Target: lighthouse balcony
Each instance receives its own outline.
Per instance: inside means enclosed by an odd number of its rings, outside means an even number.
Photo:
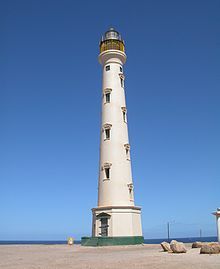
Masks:
[[[111,40],[107,40],[101,41],[100,46],[100,53],[101,53],[107,50],[118,50],[124,52],[125,52],[125,49],[124,42],[120,40],[116,40],[110,39]]]

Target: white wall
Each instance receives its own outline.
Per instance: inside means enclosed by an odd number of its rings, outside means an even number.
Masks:
[[[218,215],[217,218],[217,232],[218,238],[218,242],[220,242],[220,215]]]
[[[107,88],[112,89],[111,94],[111,99],[110,103],[105,103],[105,97],[102,93],[102,120],[101,127],[100,150],[99,183],[99,191],[98,206],[121,205],[134,205],[134,202],[130,198],[128,184],[132,183],[131,165],[131,161],[127,160],[124,144],[129,144],[128,131],[128,124],[124,122],[123,117],[122,107],[126,107],[125,94],[125,89],[121,86],[120,75],[120,67],[123,67],[123,62],[125,62],[125,54],[123,55],[124,59],[122,62],[121,58],[123,53],[115,51],[112,54],[108,52],[102,53],[101,60],[102,58],[103,70],[103,76],[102,91]],[[104,163],[111,163],[110,174],[110,180],[105,180],[104,170],[102,168]],[[111,135],[110,140],[105,140],[105,133],[102,128],[104,124],[111,124],[112,126],[110,131]],[[110,70],[106,71],[105,66],[110,64]],[[109,57],[105,57],[107,53]]]
[[[101,231],[100,227],[101,225],[100,220],[96,218],[96,214],[97,215],[101,213],[104,212],[110,215],[109,221],[109,225],[108,236],[142,236],[141,217],[141,211],[140,209],[132,208],[119,208],[115,209],[115,208],[104,210],[103,210],[96,208],[98,209],[94,211],[95,213],[93,218],[96,228],[94,231],[93,236],[100,236],[100,231]]]
[[[92,236],[100,236],[101,228],[100,230],[101,223],[98,215],[101,213],[105,213],[109,215],[108,227],[108,236],[142,236],[141,217],[141,212],[140,208],[134,206],[134,195],[129,193],[129,184],[133,184],[132,181],[131,160],[128,161],[124,144],[129,144],[128,131],[128,116],[127,118],[127,122],[124,122],[123,116],[122,107],[126,107],[125,94],[126,89],[122,87],[120,77],[121,73],[120,69],[126,61],[126,56],[123,52],[115,50],[109,50],[99,54],[99,60],[103,67],[102,98],[102,116],[100,130],[100,159],[99,170],[98,207],[93,209],[93,227]],[[103,127],[106,123],[111,125],[109,140],[105,140],[105,133]],[[103,167],[105,163],[111,164],[110,169],[110,178],[106,180],[105,173]],[[105,96],[103,93],[107,88],[111,88],[110,103],[105,103]],[[106,65],[110,65],[110,70],[106,72]]]

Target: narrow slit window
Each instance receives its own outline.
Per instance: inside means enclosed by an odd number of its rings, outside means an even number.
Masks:
[[[133,189],[133,185],[131,182],[129,185],[128,183],[129,195],[130,201],[133,201],[134,200]]]
[[[123,72],[123,70],[121,66],[120,67],[120,72]]]
[[[110,137],[110,129],[105,129],[105,139],[108,139],[109,141]]]
[[[126,122],[126,113],[127,112],[123,111],[123,121]]]
[[[110,88],[105,88],[103,91],[104,103],[110,103],[111,101],[111,95],[112,89]]]
[[[130,200],[133,200],[133,189],[129,189],[129,192]]]
[[[104,163],[103,168],[102,166],[103,174],[103,180],[109,180],[110,178],[110,173],[111,165],[113,164],[109,163]]]
[[[106,71],[109,71],[110,69],[110,65],[108,65],[105,67]]]
[[[124,146],[125,148],[126,158],[129,162],[130,160],[130,145],[129,144],[125,144]]]
[[[121,107],[122,111],[123,120],[126,124],[127,122],[127,111],[126,107]]]
[[[130,151],[127,147],[126,149],[126,154],[127,160],[130,160]]]
[[[107,103],[110,103],[110,92],[105,94],[105,100],[106,98],[105,102]]]
[[[124,82],[123,78],[120,77],[121,87],[124,88]]]
[[[109,140],[111,135],[111,129],[112,125],[108,123],[104,124],[103,128],[104,136],[104,140]]]
[[[121,73],[119,73],[120,83],[122,88],[124,88],[124,80],[125,78],[123,74]]]
[[[105,177],[106,179],[110,179],[110,168],[108,167],[104,169],[105,171]]]

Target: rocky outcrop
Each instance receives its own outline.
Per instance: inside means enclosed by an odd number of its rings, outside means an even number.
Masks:
[[[200,254],[219,254],[220,252],[220,245],[219,243],[215,243],[211,242],[213,243],[203,244],[203,245],[200,250]]]
[[[161,243],[161,245],[164,251],[167,252],[171,252],[170,244],[169,243],[164,241],[164,242]]]
[[[186,253],[187,251],[186,247],[185,246],[182,242],[178,242],[174,240],[172,240],[170,244],[170,247],[173,253]]]
[[[192,244],[192,248],[200,248],[206,243],[197,241]]]
[[[220,246],[220,243],[216,242],[210,242],[208,243],[204,243],[212,246]]]

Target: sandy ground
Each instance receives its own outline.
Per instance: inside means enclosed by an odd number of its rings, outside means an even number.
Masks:
[[[160,245],[121,246],[107,247],[82,247],[79,245],[72,246],[62,245],[0,245],[0,268],[3,269],[68,269],[76,268],[97,269],[104,269],[108,268],[115,269],[138,269],[136,268],[159,269],[195,269],[199,268],[206,269],[220,269],[220,254],[210,255],[199,254],[199,249],[190,249],[191,245],[187,245],[188,250],[186,254],[175,254],[162,252]]]

